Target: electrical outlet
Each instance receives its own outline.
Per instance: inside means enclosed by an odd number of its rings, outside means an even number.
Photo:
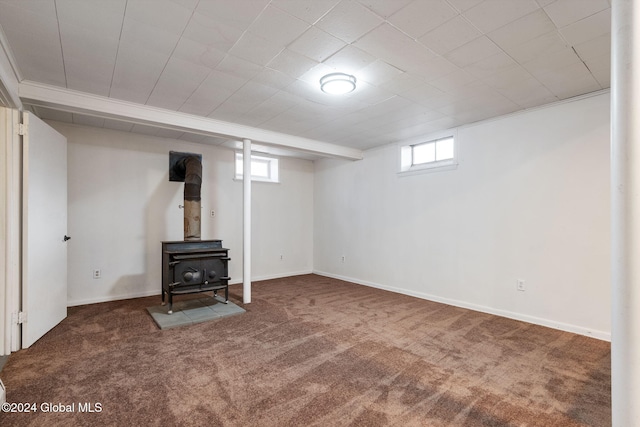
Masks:
[[[215,210],[211,210],[210,212],[210,216],[211,218],[215,217]]]
[[[283,254],[280,254],[280,260],[283,260]]]
[[[96,279],[100,279],[101,277],[101,270],[99,269],[94,269],[93,272],[93,278]]]
[[[516,281],[517,286],[517,290],[520,291],[525,291],[525,282],[523,279],[519,279]]]
[[[343,255],[341,258],[341,262],[344,263],[345,263],[346,259],[347,258]]]

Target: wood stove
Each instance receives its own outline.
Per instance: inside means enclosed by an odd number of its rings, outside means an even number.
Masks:
[[[168,314],[172,314],[173,296],[178,295],[212,291],[215,297],[218,290],[225,290],[225,303],[228,303],[228,260],[228,249],[222,247],[222,240],[200,240],[198,241],[162,241],[162,303],[165,304],[165,296],[168,296],[169,306]]]

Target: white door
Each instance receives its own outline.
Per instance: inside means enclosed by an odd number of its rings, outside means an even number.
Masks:
[[[26,349],[66,317],[67,313],[67,167],[67,139],[31,113],[25,112],[22,119],[26,130],[23,139],[23,251],[22,306],[23,317],[22,330],[22,347]]]

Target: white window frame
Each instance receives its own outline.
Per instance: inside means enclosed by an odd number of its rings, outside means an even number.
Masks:
[[[259,154],[251,154],[252,166],[252,181],[276,183],[279,183],[279,159],[275,157],[272,157]],[[239,152],[235,152],[235,180],[243,180],[243,153]],[[255,175],[254,172],[257,169],[253,167],[253,163],[261,163],[267,165],[267,175]]]
[[[418,142],[407,142],[399,144],[398,157],[398,162],[399,166],[398,173],[401,176],[419,173],[431,172],[456,169],[458,164],[459,146],[457,138],[457,131],[453,130],[449,130],[444,132],[433,135]],[[429,144],[434,144],[436,151],[438,142],[449,139],[453,139],[453,157],[448,159],[431,161],[423,163],[416,163],[414,157],[414,151],[416,147],[423,146]],[[433,156],[437,157],[437,150]]]

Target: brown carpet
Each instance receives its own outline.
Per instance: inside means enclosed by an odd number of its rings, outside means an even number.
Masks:
[[[246,314],[191,326],[159,331],[145,308],[159,300],[159,296],[69,308],[69,317],[29,349],[12,354],[2,373],[10,402],[34,402],[39,406],[36,413],[0,414],[0,426],[54,426],[58,425],[109,426],[347,426],[610,426],[610,344],[594,339],[314,275],[307,275],[253,283],[253,302],[245,306]],[[42,413],[41,403],[73,405],[74,413]],[[101,412],[81,413],[79,403],[101,404]],[[230,287],[230,298],[241,306],[241,285]]]

